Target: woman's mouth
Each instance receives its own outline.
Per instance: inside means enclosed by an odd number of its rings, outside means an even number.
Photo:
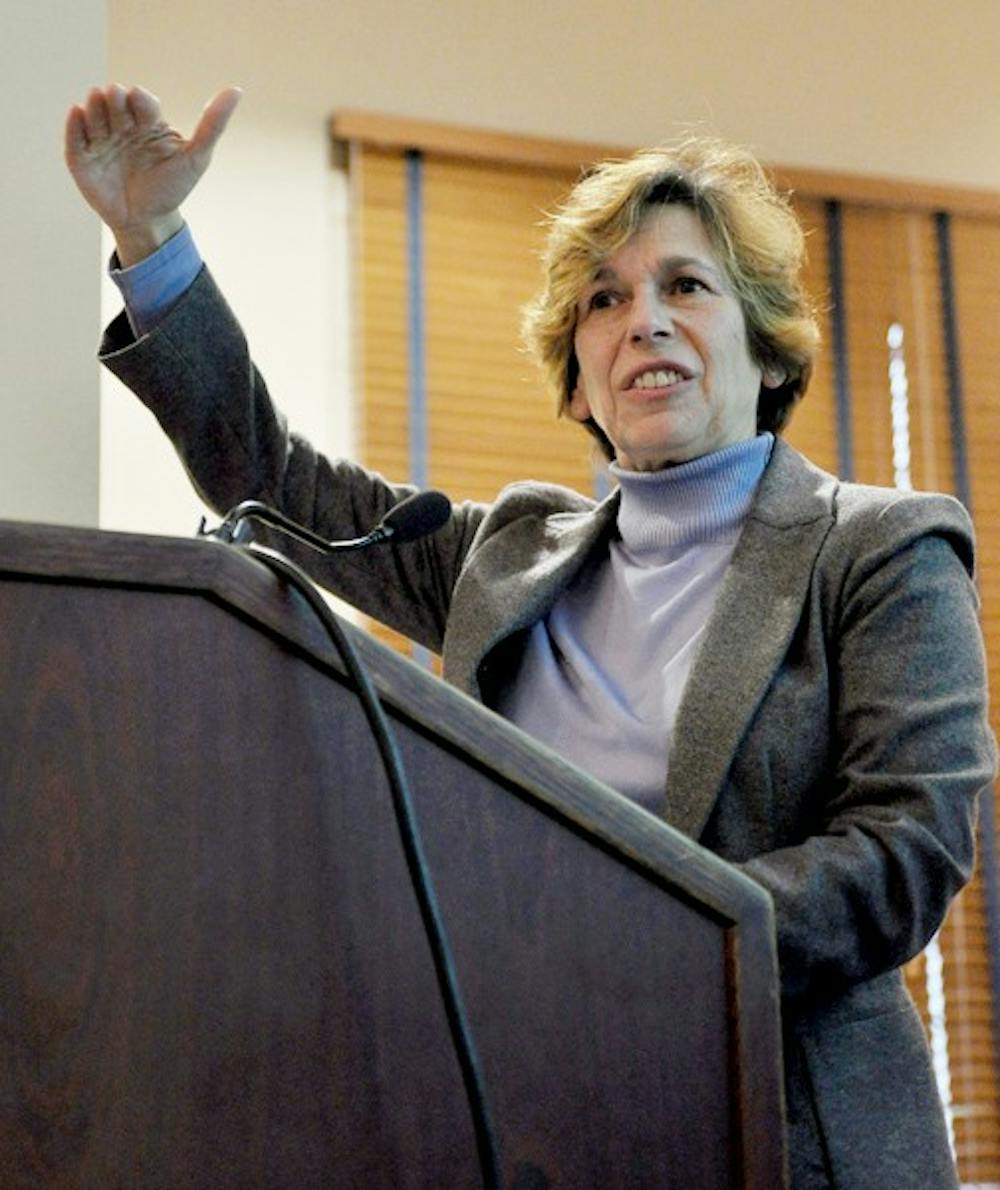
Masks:
[[[641,373],[631,381],[630,388],[641,390],[667,388],[679,383],[686,378],[681,373],[673,369],[651,369]]]

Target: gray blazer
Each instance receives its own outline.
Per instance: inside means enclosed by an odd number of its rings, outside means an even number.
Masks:
[[[956,1184],[923,1031],[898,971],[938,930],[951,899],[971,874],[976,798],[994,777],[994,747],[986,716],[986,684],[968,516],[953,498],[842,484],[778,441],[734,554],[684,693],[666,780],[668,822],[758,879],[774,899],[783,987],[787,1113],[794,1188],[945,1187]],[[361,608],[442,654],[446,678],[486,704],[516,673],[526,629],[547,613],[581,567],[600,553],[616,526],[617,496],[598,504],[564,488],[525,482],[506,489],[493,505],[461,504],[444,530],[423,541],[320,565],[300,555],[317,579]],[[364,532],[409,491],[346,461],[329,461],[288,431],[251,362],[241,330],[205,270],[156,331],[136,341],[124,316],[107,328],[100,357],[149,406],[173,441],[203,499],[221,512],[249,497],[270,502],[330,539]]]

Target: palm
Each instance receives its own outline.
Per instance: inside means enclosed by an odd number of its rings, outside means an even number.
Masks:
[[[186,143],[178,133],[170,130],[154,136],[130,136],[121,140],[113,139],[83,153],[73,169],[73,174],[85,198],[111,227],[127,227],[149,219],[161,217],[179,206],[185,200],[200,176],[186,152]]]

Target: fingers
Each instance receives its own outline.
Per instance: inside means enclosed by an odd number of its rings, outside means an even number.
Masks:
[[[229,87],[218,93],[205,107],[190,141],[190,149],[193,155],[200,160],[205,159],[211,155],[215,145],[225,129],[242,96],[242,90],[237,87]]]
[[[138,85],[127,89],[118,83],[103,88],[93,87],[82,105],[74,105],[67,117],[65,135],[65,159],[72,164],[80,164],[84,157],[133,142],[137,144],[152,143],[152,138],[164,145],[171,137],[175,146],[185,146],[183,138],[162,121],[160,103],[156,96]],[[215,145],[225,129],[242,96],[240,88],[230,87],[220,92],[206,105],[193,135],[186,147],[195,168],[201,170],[206,167]]]
[[[104,91],[98,88],[93,88],[89,93],[83,109],[85,115],[87,136],[91,142],[107,138],[110,134],[110,120],[107,100]]]
[[[68,114],[65,129],[65,157],[67,162],[71,164],[84,154],[89,147],[90,142],[87,130],[86,114],[80,105],[73,105]]]
[[[80,152],[112,137],[129,135],[138,125],[155,124],[159,119],[159,102],[155,97],[140,88],[132,88],[128,91],[119,84],[113,84],[104,89],[94,88],[89,92],[85,104],[72,107],[67,118],[67,150],[71,144],[75,152]]]
[[[81,161],[95,145],[108,138],[111,127],[111,116],[108,93],[93,87],[82,105],[74,105],[68,113],[65,129],[65,159],[70,166]]]
[[[131,132],[135,125],[135,122],[127,102],[127,95],[124,87],[118,84],[114,84],[105,91],[105,101],[108,113],[109,126],[113,135],[122,135]]]
[[[136,124],[141,127],[155,126],[161,120],[161,112],[160,103],[157,97],[140,86],[132,86],[126,94],[126,102],[129,110]]]

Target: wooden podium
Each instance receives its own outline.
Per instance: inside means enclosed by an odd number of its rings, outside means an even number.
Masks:
[[[220,543],[0,524],[0,1186],[4,1190],[469,1189],[481,1185],[470,1117],[377,752],[340,664],[311,608],[258,562]],[[498,1132],[505,1186],[508,1190],[742,1187],[775,1190],[784,1184],[779,1009],[771,907],[767,895],[741,874],[417,667],[352,629],[398,737]]]

